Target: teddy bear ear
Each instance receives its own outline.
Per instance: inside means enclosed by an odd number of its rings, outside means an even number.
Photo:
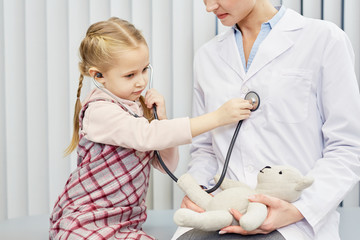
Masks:
[[[313,181],[314,181],[313,177],[307,176],[306,176],[302,178],[297,184],[295,188],[295,190],[300,191],[301,191],[306,188],[312,185]]]

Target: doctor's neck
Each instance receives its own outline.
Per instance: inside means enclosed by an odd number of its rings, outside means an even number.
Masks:
[[[254,35],[255,33],[256,37],[260,31],[261,27],[262,24],[270,20],[271,19],[277,14],[278,10],[268,1],[264,1],[264,3],[260,4],[256,4],[252,10],[251,10],[247,16],[242,19],[237,23],[237,27],[241,30],[242,34],[249,35],[247,34]]]

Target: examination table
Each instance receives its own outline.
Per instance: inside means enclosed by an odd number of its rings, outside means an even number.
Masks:
[[[48,240],[49,217],[46,215],[40,215],[38,216],[33,216],[7,220],[3,221],[0,221],[0,240]],[[144,231],[155,237],[159,240],[170,240],[177,227],[173,221],[173,215],[175,210],[149,210],[147,220],[143,226]],[[347,207],[338,209],[341,214],[341,219],[340,230],[341,240],[351,240],[360,239],[360,208],[353,208]]]

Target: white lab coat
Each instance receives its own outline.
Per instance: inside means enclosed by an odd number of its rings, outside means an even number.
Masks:
[[[195,73],[194,88],[194,116],[215,110],[230,98],[243,97],[250,90],[256,91],[261,99],[259,109],[251,114],[250,118],[244,121],[231,157],[227,177],[242,181],[254,187],[258,171],[268,165],[282,164],[295,166],[304,174],[311,174],[315,179],[314,184],[303,192],[301,199],[294,203],[306,219],[295,224],[279,229],[286,239],[308,239],[325,240],[340,239],[338,231],[339,215],[336,211],[338,204],[359,180],[360,171],[360,96],[354,69],[354,53],[346,34],[332,23],[303,17],[294,11],[287,9],[285,14],[261,44],[249,70],[245,74],[232,29],[214,38],[198,50],[194,62]],[[202,185],[211,185],[212,178],[216,173],[220,173],[236,124],[230,126],[222,127],[196,137],[193,141],[191,152],[192,156],[189,171]]]

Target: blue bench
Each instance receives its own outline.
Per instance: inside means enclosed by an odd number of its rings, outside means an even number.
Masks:
[[[49,228],[49,219],[48,215],[37,215],[34,216],[11,219],[4,221],[0,221],[0,240],[48,240],[49,238],[48,232]],[[155,237],[159,240],[170,240],[175,231],[177,227],[173,221],[172,218],[174,210],[149,210],[147,220],[143,226],[143,230],[149,234]]]
[[[40,216],[35,216],[12,219],[4,221],[0,221],[0,240],[48,240],[49,219],[47,215],[38,215]],[[143,226],[144,231],[160,240],[170,240],[177,227],[173,221],[173,214],[175,210],[148,210],[148,218],[146,222]],[[340,234],[342,240],[349,240],[360,239],[360,208],[338,208],[341,215]]]

